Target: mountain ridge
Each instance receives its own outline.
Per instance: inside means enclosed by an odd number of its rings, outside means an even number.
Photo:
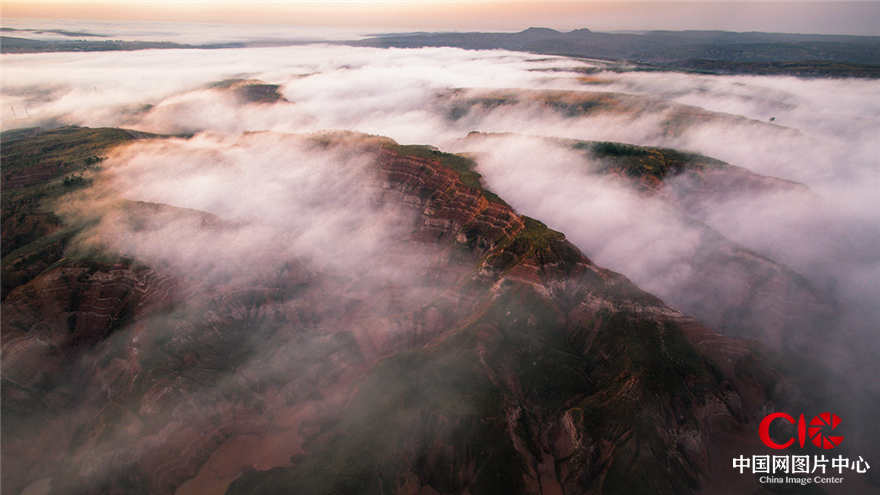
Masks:
[[[535,493],[547,487],[588,485],[609,493],[637,483],[663,493],[682,493],[711,482],[710,473],[730,466],[712,463],[704,449],[717,434],[745,439],[780,378],[764,366],[744,344],[717,334],[640,290],[621,275],[596,267],[559,233],[517,213],[485,191],[459,157],[426,148],[405,147],[386,139],[348,133],[314,135],[310,143],[375,154],[385,199],[417,212],[412,240],[441,247],[439,278],[429,277],[432,296],[400,316],[396,305],[338,311],[351,305],[335,282],[301,267],[264,286],[186,288],[187,282],[130,261],[70,257],[10,292],[4,302],[4,461],[17,465],[13,472],[52,477],[54,491],[74,493],[98,483],[112,492],[138,486],[154,493],[170,493],[194,476],[215,451],[249,431],[276,432],[285,414],[305,414],[300,431],[304,449],[291,467],[249,472],[230,486],[231,493],[256,493],[295,486],[360,493],[415,486],[436,489],[507,487],[511,493]],[[34,420],[74,452],[103,452],[101,431],[124,440],[129,454],[111,462],[113,450],[107,452],[107,470],[90,471],[78,462],[48,474],[26,463],[40,443],[25,434]],[[243,390],[237,385],[206,403],[201,413],[178,399],[200,390],[196,383],[217,381],[219,372],[246,363],[258,336],[275,347],[260,359],[281,368]],[[107,393],[137,414],[109,405],[70,436],[53,417],[54,404],[104,403]],[[398,440],[378,464],[362,464],[360,451],[385,440],[374,434],[396,431]],[[388,335],[385,319],[416,323],[422,333]],[[292,367],[320,380],[276,382],[274,377]],[[656,447],[676,451],[672,465],[658,463],[649,452]],[[173,452],[189,453],[173,469],[156,462]],[[258,413],[280,395],[290,397],[269,416]],[[334,399],[338,386],[354,395],[344,407]],[[107,430],[120,413],[132,430]],[[346,331],[341,323],[360,315],[361,329]],[[81,459],[57,447],[55,459]],[[423,432],[425,441],[410,443],[408,433]],[[165,415],[191,418],[185,423],[163,421]],[[58,373],[62,370],[76,378],[74,389]],[[323,313],[317,329],[303,324]],[[154,205],[133,209],[153,217]],[[360,298],[397,297],[384,291]],[[34,401],[47,388],[50,403]],[[478,445],[492,454],[474,457]],[[308,466],[328,466],[316,476]],[[562,471],[549,468],[558,457]],[[19,487],[27,480],[5,481]],[[442,466],[458,466],[452,475]],[[199,438],[197,431],[216,432]]]

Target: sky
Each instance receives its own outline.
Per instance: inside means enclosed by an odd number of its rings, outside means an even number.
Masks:
[[[280,24],[296,26],[329,26],[376,30],[484,30],[513,31],[536,25],[564,30],[585,27],[598,30],[687,29],[719,29],[735,31],[760,31],[841,34],[880,35],[880,1],[858,2],[777,2],[741,1],[677,2],[655,1],[630,2],[584,1],[539,2],[533,1],[502,2],[487,0],[467,2],[448,0],[407,1],[397,0],[360,1],[356,0],[332,0],[320,2],[307,0],[256,0],[249,2],[226,0],[211,1],[207,0],[57,0],[41,1],[5,0],[1,2],[4,25],[11,19],[33,18],[52,19],[131,20]]]

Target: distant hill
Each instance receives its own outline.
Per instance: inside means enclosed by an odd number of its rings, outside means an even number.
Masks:
[[[123,51],[164,48],[188,48],[192,46],[169,42],[130,41],[110,40],[92,41],[83,39],[57,40],[41,40],[7,36],[0,36],[0,52],[5,53],[29,53],[52,52],[87,51]]]
[[[639,64],[638,70],[673,70],[714,74],[746,74],[791,75],[802,77],[880,77],[880,36],[796,34],[753,32],[698,31],[595,32],[585,27],[566,32],[543,27],[530,27],[515,33],[491,32],[436,32],[374,33],[365,39],[329,42],[356,46],[416,48],[445,46],[469,49],[502,49],[554,55],[593,58]],[[137,41],[78,39],[72,37],[105,37],[88,33],[28,29],[14,30],[10,28],[2,31],[26,34],[48,32],[68,36],[72,39],[48,40],[0,35],[0,53],[31,53],[85,51],[125,51],[149,49],[206,49],[287,46],[309,43],[309,40],[288,40],[186,44],[164,41]]]
[[[584,29],[562,32],[547,28],[532,27],[516,33],[469,32],[465,33],[417,33],[376,36],[351,43],[359,46],[402,47],[448,46],[469,49],[503,49],[557,55],[607,59],[631,62],[662,69],[688,70],[712,73],[761,74],[787,74],[811,77],[880,77],[880,37],[868,36],[795,34],[751,32],[703,31],[662,31],[602,33]]]

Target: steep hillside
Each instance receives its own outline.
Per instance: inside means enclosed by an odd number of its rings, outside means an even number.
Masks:
[[[709,211],[716,211],[727,202],[744,196],[781,193],[812,194],[803,184],[757,174],[740,167],[697,154],[670,149],[638,146],[620,143],[548,139],[544,141],[575,150],[584,160],[579,167],[581,177],[609,178],[649,198],[659,198],[669,208],[664,212],[671,225],[681,225],[698,235],[687,261],[692,268],[674,282],[670,280],[661,296],[666,302],[727,335],[757,340],[779,352],[804,352],[828,327],[835,315],[834,297],[816,289],[802,275],[775,261],[729,240],[705,223]],[[504,145],[509,135],[472,132],[463,142],[465,148],[474,150],[479,160],[480,151]]]
[[[81,226],[63,224],[53,210],[53,205],[60,197],[90,185],[92,175],[99,170],[107,152],[114,147],[134,140],[157,137],[146,133],[122,129],[102,128],[64,127],[52,130],[24,129],[6,132],[2,136],[2,228],[3,232],[2,253],[2,298],[6,297],[10,290],[28,281],[61,257],[66,243]]]
[[[325,273],[306,259],[292,256],[277,273],[242,278],[194,276],[160,263],[150,266],[93,240],[92,224],[75,226],[60,215],[58,229],[76,228],[76,239],[43,256],[3,258],[4,272],[14,264],[23,275],[3,300],[3,486],[13,492],[47,485],[52,493],[220,493],[273,493],[297,491],[312,493],[690,493],[736,482],[754,487],[751,477],[730,478],[728,449],[755,445],[754,422],[785,398],[786,382],[741,342],[717,334],[641,290],[619,274],[597,267],[560,233],[514,211],[502,199],[484,189],[471,161],[427,147],[401,146],[387,139],[353,134],[326,134],[299,138],[308,146],[346,150],[354,156],[370,156],[375,188],[382,203],[411,213],[410,236],[399,240],[399,250],[417,249],[423,256],[402,256],[396,268],[410,276],[408,285],[367,283],[361,273]],[[124,201],[102,213],[135,234],[162,228],[168,221],[186,221],[207,232],[236,232],[237,224],[199,212],[162,205]],[[19,161],[4,156],[4,181],[22,183],[43,160]],[[53,134],[34,131],[14,142],[29,150]],[[79,129],[78,149],[88,149],[93,130]],[[15,217],[32,203],[10,203],[8,214]],[[47,243],[51,233],[22,244]]]

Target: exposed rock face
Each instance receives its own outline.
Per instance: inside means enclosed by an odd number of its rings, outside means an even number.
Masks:
[[[373,156],[382,201],[413,211],[412,237],[401,242],[430,247],[430,260],[400,267],[419,274],[420,287],[363,288],[356,274],[327,276],[294,259],[274,277],[248,281],[184,280],[175,273],[104,252],[62,258],[11,289],[3,304],[3,485],[13,493],[49,478],[52,493],[186,493],[204,485],[234,493],[616,493],[640,488],[655,493],[689,493],[713,487],[715,471],[728,469],[729,458],[708,447],[730,437],[744,444],[754,437],[753,423],[772,402],[781,379],[758,360],[743,343],[719,335],[634,286],[625,277],[594,265],[558,232],[519,214],[482,186],[467,160],[423,147],[399,146],[387,140],[354,136],[330,137],[326,143]]]
[[[423,222],[417,235],[418,240],[448,242],[454,240],[459,243],[468,245],[480,255],[490,251],[502,241],[509,240],[525,228],[523,220],[511,211],[507,205],[493,198],[488,198],[478,189],[464,185],[457,172],[442,165],[439,160],[401,153],[397,150],[384,147],[378,151],[378,164],[385,176],[385,185],[389,190],[401,193],[400,197],[393,199],[421,210]]]

